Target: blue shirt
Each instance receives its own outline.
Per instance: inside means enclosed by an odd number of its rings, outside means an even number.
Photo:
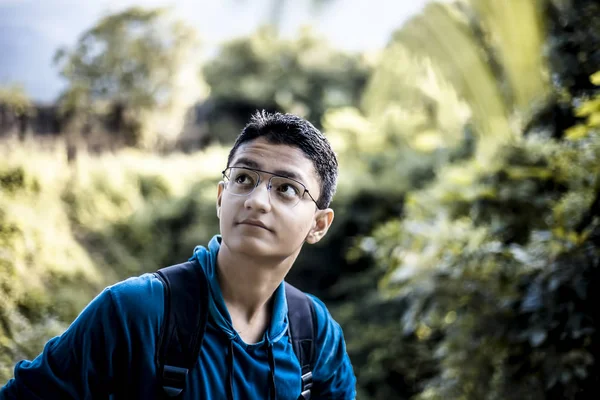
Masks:
[[[0,391],[0,399],[152,399],[159,398],[156,362],[156,344],[163,319],[163,289],[161,281],[152,274],[146,274],[120,282],[107,288],[88,305],[63,334],[48,341],[42,353],[32,361],[23,360],[16,364],[13,378]],[[287,306],[283,282],[274,292],[271,323],[259,344],[246,344],[235,331],[221,293],[216,274],[216,256],[220,247],[220,238],[217,234],[210,242],[207,249],[198,245],[193,256],[204,269],[209,282],[209,316],[204,340],[196,367],[190,371],[182,399],[226,399],[230,373],[233,384],[233,398],[238,399],[265,399],[269,397],[271,368],[268,358],[270,350],[274,359],[273,370],[277,400],[297,400],[301,389],[300,366],[288,338]],[[321,301],[309,295],[314,304],[316,319],[315,363],[313,373],[312,399],[355,399],[355,376],[346,350],[341,328],[333,319]],[[226,359],[230,350],[233,356],[233,371]]]

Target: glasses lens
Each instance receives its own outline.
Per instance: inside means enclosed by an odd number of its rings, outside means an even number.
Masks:
[[[275,200],[288,206],[295,206],[300,200],[305,191],[304,187],[297,182],[286,178],[278,177],[273,177],[271,180],[271,199]]]
[[[232,194],[239,195],[247,195],[251,193],[255,187],[259,179],[259,175],[255,172],[244,168],[237,168],[233,167],[229,169],[229,181],[228,188]]]

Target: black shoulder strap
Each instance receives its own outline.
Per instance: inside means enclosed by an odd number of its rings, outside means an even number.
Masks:
[[[288,307],[289,333],[294,351],[300,363],[302,370],[302,385],[301,394],[298,400],[309,400],[311,395],[311,390],[313,383],[312,376],[312,372],[314,361],[314,345],[316,334],[316,328],[314,308],[312,300],[303,292],[286,282],[285,290]]]
[[[181,394],[184,390],[188,373],[196,364],[204,336],[208,313],[208,282],[202,267],[195,261],[162,268],[154,274],[163,282],[164,290],[164,319],[157,345],[157,371],[161,385],[167,397],[175,397]],[[176,291],[176,295],[171,294]]]

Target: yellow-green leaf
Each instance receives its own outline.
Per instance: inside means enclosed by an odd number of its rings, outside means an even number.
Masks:
[[[575,115],[578,117],[584,117],[590,115],[595,112],[600,111],[600,98],[596,98],[596,99],[585,101],[581,106],[577,107],[575,111]]]
[[[444,146],[443,138],[438,132],[432,131],[428,131],[416,135],[412,140],[412,144],[415,149],[422,152],[428,153],[436,150]]]
[[[539,167],[507,167],[505,171],[510,178],[519,180],[524,179],[548,179],[552,177],[552,171],[547,168]]]
[[[590,127],[600,127],[600,112],[595,112],[588,117],[587,124]]]
[[[586,125],[578,124],[574,126],[565,130],[565,137],[570,140],[578,140],[583,138],[587,136],[588,130],[589,129]]]
[[[590,76],[590,81],[595,85],[600,86],[600,71],[598,71]]]

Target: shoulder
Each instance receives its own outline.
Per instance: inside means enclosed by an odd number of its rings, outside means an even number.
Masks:
[[[154,348],[156,339],[164,317],[164,296],[161,282],[151,274],[145,274],[138,277],[129,278],[107,287],[85,308],[67,332],[74,342],[86,341],[85,337],[92,336],[96,342],[103,343],[103,347],[97,347],[95,351],[103,353],[112,348],[130,354],[137,352],[141,354]]]
[[[117,322],[122,318],[127,319],[129,315],[141,314],[158,307],[162,310],[163,304],[163,294],[162,283],[151,274],[145,274],[140,276],[129,278],[106,287],[89,302],[76,319],[75,322],[82,319],[99,318],[106,318],[112,322]],[[115,319],[118,321],[111,321]]]
[[[104,294],[113,305],[118,314],[126,314],[130,316],[140,316],[158,313],[162,313],[164,301],[164,292],[162,282],[151,273],[147,273],[140,276],[129,278],[109,286],[105,289]]]
[[[139,305],[146,302],[142,300],[163,298],[163,286],[161,281],[152,273],[146,273],[136,277],[132,277],[116,283],[107,287],[105,291],[109,292],[114,301],[132,303],[132,305]]]
[[[311,294],[306,293],[307,297],[309,298],[312,303],[315,314],[315,319],[317,326],[317,331],[320,332],[328,329],[339,330],[341,333],[341,327],[335,320],[330,313],[326,305],[320,299],[315,296]]]

